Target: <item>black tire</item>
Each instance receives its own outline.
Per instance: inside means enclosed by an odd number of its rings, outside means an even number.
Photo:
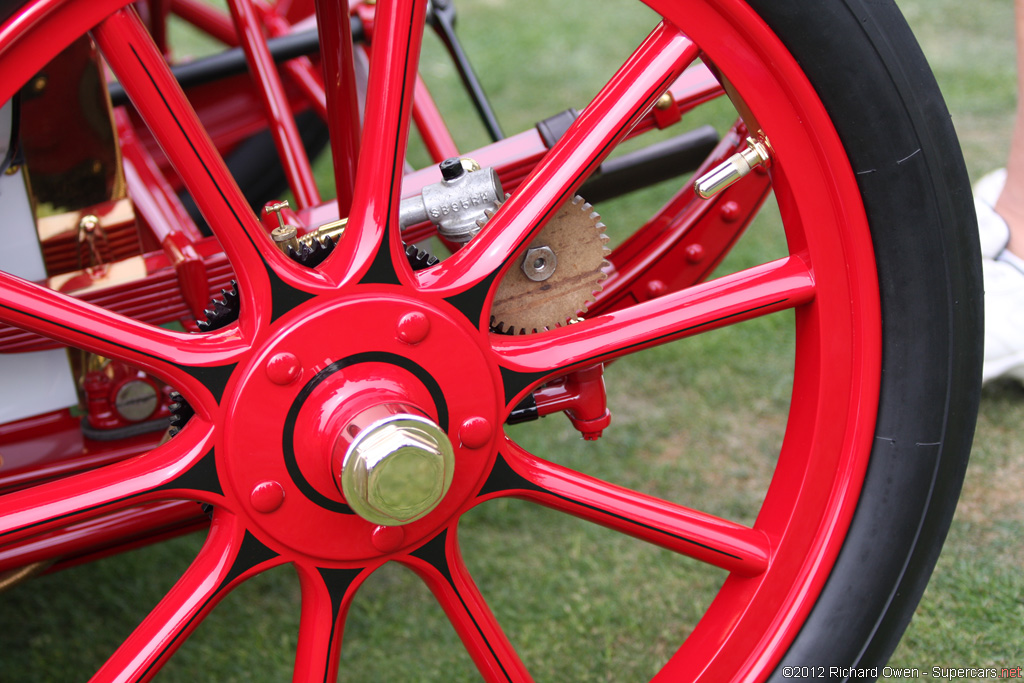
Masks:
[[[748,0],[751,5],[784,42],[801,65],[831,115],[857,176],[874,239],[883,317],[883,372],[874,446],[861,497],[844,546],[813,611],[770,680],[783,681],[786,666],[874,668],[884,666],[912,617],[937,559],[950,524],[966,468],[979,403],[982,348],[981,266],[976,224],[968,179],[955,133],[936,82],[902,15],[893,3],[874,0]],[[908,160],[901,150],[921,150]],[[856,64],[857,78],[850,78],[850,64]]]

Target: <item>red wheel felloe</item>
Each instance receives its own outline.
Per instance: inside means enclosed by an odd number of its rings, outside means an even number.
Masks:
[[[0,29],[0,58],[8,67],[1,102],[81,29],[88,27],[133,103],[199,207],[234,267],[241,300],[239,321],[213,333],[193,336],[146,325],[0,273],[0,321],[140,367],[183,393],[196,414],[176,437],[146,454],[0,497],[0,540],[7,543],[164,498],[200,501],[214,507],[206,545],[180,580],[97,674],[96,680],[148,680],[227,591],[259,572],[290,562],[300,575],[303,605],[294,680],[335,680],[346,611],[361,583],[387,561],[413,568],[436,596],[487,681],[528,680],[530,676],[462,563],[458,538],[460,517],[484,501],[511,496],[530,500],[725,570],[730,575],[700,623],[661,670],[659,681],[761,679],[773,670],[814,604],[847,532],[870,453],[879,389],[881,338],[876,266],[861,195],[832,121],[794,58],[747,4],[738,0],[649,1],[664,18],[470,243],[434,267],[413,272],[405,256],[397,219],[427,0],[392,0],[377,3],[363,135],[353,130],[351,44],[334,2],[318,2],[335,170],[348,225],[332,256],[319,269],[306,269],[277,252],[234,182],[134,10],[115,0],[45,0],[30,5]],[[727,79],[775,150],[770,177],[786,229],[789,256],[694,286],[665,280],[647,256],[670,252],[651,230],[622,249],[622,269],[588,320],[549,332],[513,337],[489,333],[490,304],[500,279],[541,228],[698,57]],[[795,310],[796,351],[791,412],[775,475],[752,527],[595,479],[528,452],[500,430],[514,407],[539,388],[538,403],[570,401],[581,430],[592,435],[607,426],[600,364],[658,345],[789,308]],[[250,64],[257,65],[277,144],[289,160],[285,165],[302,209],[319,201],[276,75],[248,0],[231,0]],[[697,228],[737,221],[735,206],[723,200],[711,209],[666,209]],[[734,241],[741,227],[721,238],[689,282],[701,281]],[[747,207],[764,197],[763,175],[735,189]],[[431,102],[419,101],[425,122],[436,116]],[[432,145],[445,150],[454,144],[442,135]]]

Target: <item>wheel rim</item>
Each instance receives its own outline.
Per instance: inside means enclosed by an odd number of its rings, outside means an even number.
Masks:
[[[768,671],[794,636],[824,581],[852,514],[871,443],[879,370],[879,315],[871,244],[857,188],[832,124],[793,60],[753,12],[741,2],[647,3],[686,33],[739,91],[777,150],[771,173],[792,256],[734,279],[527,340],[497,338],[486,331],[492,286],[526,240],[528,224],[576,185],[589,164],[577,159],[561,173],[555,160],[540,168],[498,215],[489,236],[426,272],[413,273],[403,264],[394,218],[415,62],[419,8],[411,1],[382,6],[380,42],[371,72],[371,83],[404,83],[404,98],[371,95],[360,168],[373,169],[357,177],[350,234],[321,271],[304,271],[259,240],[260,230],[181,103],[159,101],[156,90],[170,91],[129,14],[117,13],[94,33],[115,70],[148,104],[139,103],[153,128],[176,127],[194,151],[179,153],[177,164],[207,177],[190,180],[239,275],[243,303],[238,326],[194,339],[103,316],[5,277],[2,320],[136,363],[178,387],[196,407],[197,416],[170,444],[139,460],[6,497],[1,535],[14,538],[131,504],[168,496],[203,500],[216,508],[207,544],[185,576],[100,672],[147,678],[226,592],[255,573],[291,561],[299,573],[304,595],[296,680],[335,675],[344,612],[361,583],[384,562],[397,561],[416,571],[436,594],[487,680],[518,680],[529,676],[461,563],[456,532],[460,516],[484,501],[511,495],[527,498],[732,571],[702,622],[660,673],[667,679],[720,679]],[[507,414],[531,388],[556,375],[690,333],[685,328],[713,329],[721,318],[738,319],[796,307],[797,341],[793,406],[775,477],[753,530],[592,480],[534,457],[500,434]],[[435,509],[407,525],[389,528],[354,515],[333,483],[330,447],[357,406],[372,407],[394,399],[411,404],[447,433],[455,449],[454,481]],[[696,56],[697,51],[668,25],[653,34],[600,101],[551,155],[599,147],[620,137],[636,109],[658,96],[667,78]],[[47,59],[35,40],[65,23],[40,12],[38,21],[0,33],[0,56],[32,53],[20,71],[26,81]],[[99,21],[118,4],[48,3]],[[400,328],[410,314],[429,320],[427,333],[412,344]],[[353,319],[360,321],[359,334],[337,338]]]

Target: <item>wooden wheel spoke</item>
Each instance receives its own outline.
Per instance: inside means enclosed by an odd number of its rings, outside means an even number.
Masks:
[[[107,357],[123,360],[157,375],[186,394],[195,395],[203,392],[201,383],[196,380],[194,368],[230,365],[248,347],[245,342],[229,332],[199,336],[176,332],[137,321],[6,273],[0,273],[0,321],[49,337],[67,345],[91,351]]]
[[[531,681],[532,679],[480,593],[462,560],[454,526],[402,561],[421,577],[439,601],[485,680],[489,683]]]
[[[496,336],[492,344],[499,364],[508,371],[506,393],[510,400],[514,394],[521,395],[524,389],[575,367],[589,366],[660,344],[801,305],[812,300],[815,292],[814,279],[805,261],[796,255],[764,264],[621,310],[595,317],[579,324],[540,334],[518,336]]]
[[[324,272],[338,282],[353,280],[377,283],[399,283],[409,278],[409,269],[401,245],[398,212],[414,90],[416,81],[427,0],[396,0],[378,5],[367,88],[363,135],[360,145],[351,210],[347,228],[341,244],[342,252],[324,264]]]
[[[92,31],[104,56],[123,84],[126,92],[196,202],[234,267],[242,299],[241,318],[245,332],[252,334],[263,316],[269,315],[270,283],[265,264],[274,264],[277,271],[285,271],[290,267],[285,256],[276,249],[253,213],[218,152],[135,11],[124,9],[113,14]]]
[[[770,553],[769,542],[764,533],[718,517],[599,480],[536,457],[509,440],[490,480],[484,489],[484,497],[495,495],[510,495],[527,499],[632,536],[743,576],[758,575],[767,569]]]
[[[7,542],[102,515],[133,505],[157,499],[179,499],[198,500],[218,504],[223,502],[221,488],[213,462],[212,430],[194,417],[193,424],[166,443],[149,453],[93,470],[4,495],[0,520],[0,539]]]
[[[371,572],[360,569],[332,569],[298,566],[302,597],[302,607],[299,636],[293,679],[296,683],[311,681],[333,681],[337,679],[339,655],[347,611],[360,585]]]
[[[206,542],[194,561],[175,585],[95,675],[92,681],[148,681],[220,600],[236,586],[255,574],[280,564],[280,559],[247,533],[235,517],[229,513],[219,511],[215,514]]]

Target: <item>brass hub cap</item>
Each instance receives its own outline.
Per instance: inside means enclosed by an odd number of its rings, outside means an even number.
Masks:
[[[343,433],[335,447],[335,466],[340,450],[345,450],[337,476],[343,495],[353,511],[370,522],[388,526],[404,525],[422,518],[436,507],[447,493],[453,477],[454,457],[452,445],[444,431],[414,408],[397,404],[384,407],[393,413],[360,428],[358,416]],[[357,435],[350,440],[347,436],[353,431],[356,426]]]

